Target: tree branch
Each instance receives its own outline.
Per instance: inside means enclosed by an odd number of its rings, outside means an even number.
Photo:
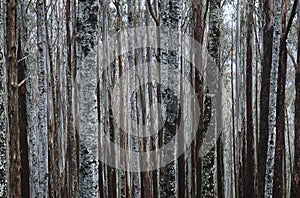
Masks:
[[[155,14],[152,6],[150,0],[147,0],[148,7],[151,15],[155,21],[157,26],[160,26],[159,16],[156,16]]]

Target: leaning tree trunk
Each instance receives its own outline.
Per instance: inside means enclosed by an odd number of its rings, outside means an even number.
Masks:
[[[272,63],[270,79],[270,88],[269,105],[269,109],[268,124],[269,126],[268,141],[267,159],[266,164],[266,170],[265,193],[265,197],[272,197],[273,183],[274,168],[275,156],[275,152],[276,130],[276,101],[277,81],[276,83],[277,77],[277,73],[279,62],[279,55],[280,33],[280,15],[281,17],[280,8],[280,0],[275,0],[274,5],[274,30],[273,34],[272,55]]]
[[[96,55],[93,49],[97,43],[99,2],[96,0],[92,0],[88,1],[78,1],[77,34],[77,66],[78,72],[77,76],[79,104],[79,165],[79,197],[98,197],[98,181],[99,177],[98,170],[98,124],[97,95],[96,91],[97,83],[97,68]]]
[[[18,122],[19,124],[18,107],[18,82],[17,67],[16,44],[16,21],[17,23],[16,14],[17,4],[16,0],[7,0],[6,15],[6,45],[7,57],[6,64],[7,72],[7,80],[8,110],[7,114],[8,118],[8,129],[7,138],[9,154],[7,168],[8,166],[8,197],[21,197],[21,177],[20,170],[21,166],[20,161],[20,150],[19,133],[19,129]]]
[[[294,141],[295,147],[295,151],[294,164],[292,176],[292,186],[291,191],[292,197],[299,197],[300,195],[300,1],[298,0],[298,25],[297,29],[298,37],[298,43],[297,60],[297,64],[295,78],[296,97],[295,102],[295,121],[294,119],[295,127],[295,143]]]

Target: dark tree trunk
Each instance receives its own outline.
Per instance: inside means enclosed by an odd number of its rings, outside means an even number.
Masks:
[[[8,112],[8,134],[7,132],[9,154],[8,157],[8,197],[21,197],[21,174],[20,170],[21,166],[20,151],[19,125],[15,123],[19,123],[18,100],[18,75],[17,66],[16,43],[16,11],[17,5],[16,0],[7,0],[6,2],[7,8],[6,17],[6,39],[7,61],[6,59],[7,67],[7,78]]]
[[[247,161],[245,169],[246,173],[246,178],[245,185],[244,190],[245,188],[245,195],[254,195],[254,159],[254,141],[253,118],[253,101],[252,99],[253,95],[252,90],[253,86],[252,83],[252,79],[253,71],[252,73],[253,59],[253,27],[252,29],[253,23],[253,8],[251,7],[253,4],[253,0],[250,0],[248,8],[247,27],[247,36],[246,40],[247,44],[246,71],[246,95],[247,111],[246,109],[247,115],[247,132],[246,130],[247,138],[247,152],[246,161]]]
[[[286,34],[286,17],[288,4],[288,0],[282,0],[281,17],[281,33],[280,37],[279,66],[278,71],[277,90],[276,113],[276,137],[275,158],[274,179],[273,194],[279,197],[283,197],[284,190],[283,167],[283,150],[285,147],[284,141],[285,133],[285,89],[286,83],[287,61],[287,50],[285,34]]]
[[[263,47],[262,74],[261,76],[262,80],[261,84],[260,109],[260,129],[258,147],[258,154],[257,152],[258,160],[258,197],[260,198],[264,196],[265,179],[266,171],[267,148],[268,142],[268,129],[269,129],[268,125],[269,103],[270,81],[270,77],[272,58],[272,52],[273,30],[271,5],[271,3],[269,0],[265,0],[263,4],[263,16],[264,20],[263,35]]]
[[[28,198],[30,197],[29,186],[29,170],[28,151],[27,130],[27,120],[26,87],[26,78],[25,73],[26,69],[25,60],[23,57],[20,34],[19,37],[18,42],[17,59],[22,61],[18,61],[18,84],[22,84],[21,85],[18,90],[19,98],[18,105],[19,103],[19,116],[20,142],[21,164],[21,181],[22,193],[21,191],[22,198]]]
[[[199,123],[196,135],[196,141],[191,145],[196,145],[191,147],[193,152],[192,165],[193,168],[192,173],[192,178],[196,183],[197,187],[195,193],[197,197],[201,197],[202,175],[202,158],[198,154],[203,141],[204,118],[203,113],[203,108],[204,110],[203,103],[203,76],[202,55],[200,51],[199,53],[195,55],[195,63],[198,64],[194,66],[195,68],[194,75],[195,73],[195,93],[197,97],[197,101],[193,101],[199,103],[194,105],[199,105],[200,114]],[[202,45],[203,37],[203,22],[202,17],[203,1],[202,0],[193,2],[194,20],[194,28],[193,32],[195,41],[196,41]],[[193,178],[195,174],[197,178]]]

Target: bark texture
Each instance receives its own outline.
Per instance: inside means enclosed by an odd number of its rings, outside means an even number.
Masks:
[[[252,79],[253,71],[252,73],[253,61],[253,27],[252,29],[253,23],[253,10],[252,6],[254,1],[250,0],[247,7],[248,7],[247,22],[247,36],[246,40],[247,44],[246,70],[246,92],[247,118],[247,157],[246,170],[245,187],[244,187],[246,195],[254,195],[254,171],[255,173],[254,166],[255,161],[254,158],[254,141],[253,118],[253,99],[252,101],[253,96],[252,89],[253,91]]]
[[[17,4],[16,0],[7,0],[6,3],[7,8],[6,9],[6,44],[7,58],[6,62],[7,74],[7,80],[8,110],[7,114],[8,118],[8,122],[7,139],[9,153],[8,158],[8,197],[21,197],[21,175],[20,170],[21,166],[20,155],[19,127],[18,122],[19,124],[18,105],[18,83],[17,64],[16,43],[17,45],[16,34],[16,28],[17,20],[16,16]]]
[[[79,197],[98,197],[98,188],[99,190],[98,181],[99,177],[98,170],[98,123],[97,96],[96,92],[97,82],[97,68],[96,55],[94,49],[97,43],[98,25],[98,20],[99,2],[96,0],[81,0],[78,2],[77,29],[77,69],[78,71],[77,76],[79,84],[78,85],[79,111],[79,167]]]
[[[274,169],[275,155],[276,128],[276,102],[277,94],[276,96],[277,86],[277,80],[276,82],[278,72],[279,60],[280,37],[280,31],[281,1],[279,0],[274,0],[274,30],[273,34],[272,53],[272,63],[270,79],[270,87],[269,106],[269,110],[268,123],[269,127],[268,138],[268,148],[267,153],[266,170],[265,193],[265,197],[271,197],[273,192]]]
[[[45,21],[45,0],[38,0],[37,3],[37,38],[38,52],[37,56],[38,66],[38,90],[39,94],[38,99],[38,146],[39,152],[38,150],[39,170],[39,182],[38,197],[47,197],[49,192],[48,185],[48,179],[49,181],[48,172],[48,134],[47,103],[47,72],[46,53],[47,53]]]
[[[272,49],[273,31],[272,16],[271,3],[269,0],[265,0],[263,3],[263,18],[264,22],[263,31],[263,60],[262,58],[261,90],[260,101],[269,101],[270,85],[270,78],[272,58]],[[264,196],[265,179],[266,167],[267,151],[268,139],[268,133],[269,125],[268,127],[269,102],[260,102],[260,113],[259,128],[260,130],[259,135],[259,139],[257,152],[258,160],[258,197],[260,198]]]
[[[295,138],[294,142],[295,146],[295,152],[293,169],[292,178],[292,182],[291,193],[292,197],[299,197],[300,195],[300,1],[298,0],[298,11],[297,18],[298,16],[297,27],[298,44],[297,59],[297,64],[295,76],[295,86],[296,90],[295,107],[295,121],[294,119],[295,127]]]

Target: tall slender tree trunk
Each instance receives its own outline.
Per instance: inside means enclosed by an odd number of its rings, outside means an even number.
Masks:
[[[264,0],[263,3],[263,18],[264,22],[263,31],[263,50],[262,69],[261,80],[260,111],[260,115],[259,126],[260,130],[259,135],[259,139],[257,152],[258,160],[258,197],[260,198],[264,196],[265,179],[266,169],[267,150],[268,140],[268,133],[269,125],[268,127],[269,104],[270,82],[270,78],[272,58],[272,48],[273,34],[272,13],[271,4],[270,0]]]
[[[181,13],[180,11],[182,7],[182,2],[178,1],[172,0],[161,5],[161,10],[162,28],[166,28],[166,32],[163,33],[164,37],[161,38],[161,42],[165,44],[166,47],[172,48],[172,50],[162,49],[161,60],[162,84],[161,88],[162,98],[162,105],[166,108],[165,115],[166,115],[161,144],[161,147],[170,142],[175,136],[178,131],[178,127],[177,126],[178,122],[179,110],[179,86],[173,86],[178,84],[180,78],[178,75],[180,67],[179,60],[179,37],[176,37],[180,30]],[[161,158],[161,163],[164,163],[166,159],[172,157],[173,161],[164,167],[160,169],[160,187],[161,185],[160,194],[161,197],[176,197],[177,191],[176,173],[177,169],[176,153],[176,149],[170,150],[164,149]],[[169,47],[170,43],[173,46]],[[168,38],[165,36],[168,35]]]
[[[298,44],[297,59],[297,64],[295,76],[295,86],[296,90],[295,107],[295,121],[294,119],[295,127],[295,142],[294,140],[295,147],[294,166],[293,164],[292,182],[291,193],[292,197],[299,197],[300,195],[300,1],[298,0],[298,11],[297,18],[298,16],[297,27]]]
[[[208,130],[205,130],[203,137],[207,135],[212,136],[216,138],[217,130],[217,119],[216,114],[218,91],[218,81],[219,75],[218,75],[220,63],[220,29],[221,11],[220,13],[221,6],[221,2],[218,0],[210,1],[209,8],[209,17],[208,50],[210,56],[211,56],[213,64],[209,63],[208,65],[209,67],[206,72],[206,82],[208,85],[206,92],[206,96],[205,109],[209,108],[206,110],[211,112],[205,116],[204,119],[205,120],[210,120]],[[215,195],[215,158],[215,147],[214,142],[216,139],[213,139],[209,144],[203,146],[209,146],[210,150],[206,155],[203,160],[202,179],[202,195],[209,197],[214,197]],[[208,116],[212,118],[209,119]]]
[[[39,197],[47,197],[48,195],[48,145],[47,110],[47,74],[46,55],[47,51],[46,46],[46,41],[45,18],[45,0],[37,0],[37,34],[38,56],[37,60],[38,62],[38,89],[39,93],[38,104],[38,129],[39,131],[38,136],[39,162],[39,194],[38,192]]]
[[[268,123],[269,127],[268,134],[268,148],[267,153],[266,170],[265,193],[265,197],[271,197],[273,190],[274,171],[275,153],[276,130],[276,100],[277,82],[276,82],[279,63],[279,58],[280,36],[280,22],[281,12],[280,14],[281,9],[280,0],[274,0],[274,27],[272,47],[272,63],[270,79],[270,87],[269,106],[269,110]]]
[[[24,30],[19,32],[18,44],[17,55],[17,59],[22,61],[18,61],[18,84],[22,85],[18,88],[19,100],[19,118],[20,138],[20,142],[21,164],[21,181],[22,193],[21,191],[22,198],[28,198],[30,197],[29,184],[29,171],[28,150],[28,143],[27,139],[28,133],[27,117],[27,113],[26,86],[26,77],[25,73],[26,69],[25,59],[22,57],[24,56],[22,50],[21,39],[21,35],[25,34],[23,33]]]
[[[199,123],[196,135],[196,141],[193,141],[191,148],[192,148],[192,183],[196,181],[197,187],[192,186],[193,191],[197,191],[195,193],[197,197],[201,197],[202,175],[202,158],[198,155],[201,146],[203,142],[204,119],[203,112],[203,94],[204,96],[203,87],[203,67],[202,54],[199,49],[199,53],[195,55],[195,63],[197,64],[195,67],[195,71],[190,73],[195,73],[194,81],[195,87],[195,93],[197,97],[197,101],[192,101],[199,103],[195,105],[199,105],[200,113]],[[193,31],[195,41],[196,41],[202,45],[203,43],[203,36],[204,30],[202,17],[203,1],[193,1],[194,18],[193,25],[194,30]],[[196,175],[196,178],[193,176]],[[192,77],[191,79],[193,79],[193,75]]]
[[[246,195],[254,195],[254,162],[255,164],[254,155],[254,140],[253,117],[253,99],[252,101],[253,96],[252,92],[253,86],[252,78],[253,72],[252,73],[253,61],[253,27],[252,29],[253,23],[253,0],[250,0],[247,7],[248,8],[247,21],[247,36],[246,40],[247,44],[246,71],[246,96],[247,110],[246,108],[247,116],[247,155],[246,159],[247,161],[245,170],[246,172],[246,176],[245,187],[244,187]]]
[[[96,0],[92,0],[88,1],[78,1],[77,34],[77,64],[78,72],[77,76],[80,83],[78,84],[79,110],[79,161],[80,165],[79,170],[79,197],[98,197],[99,190],[98,181],[99,177],[98,168],[98,117],[97,96],[96,92],[97,84],[97,77],[98,73],[97,68],[96,55],[93,49],[97,43],[98,28],[99,2]]]
[[[7,181],[6,176],[7,172],[6,167],[6,136],[5,131],[6,133],[5,126],[5,120],[4,93],[4,74],[3,54],[4,53],[0,52],[2,57],[1,56],[0,65],[0,113],[0,157],[1,161],[0,166],[0,196],[6,197],[7,195]]]
[[[281,11],[281,24],[280,41],[279,60],[277,88],[276,115],[276,138],[275,157],[274,180],[273,194],[279,197],[283,197],[284,191],[285,191],[284,187],[283,162],[283,151],[285,148],[284,140],[285,134],[285,90],[286,82],[287,60],[287,45],[285,36],[286,32],[286,19],[288,4],[288,0],[282,0]]]
[[[4,48],[5,44],[5,39],[4,41],[5,35],[5,1],[1,1],[0,6],[0,20],[3,28],[2,29],[0,37],[2,41],[0,44],[1,48],[0,53],[0,196],[5,197],[7,197],[7,164],[6,166],[7,161],[6,150],[7,152],[6,135],[7,137],[6,130],[6,116],[5,114],[7,113],[6,108],[5,102],[6,98],[5,93],[6,88],[5,82],[5,78],[4,74],[6,73],[5,70],[5,66],[4,68],[5,62],[4,58],[5,50]]]
[[[74,84],[74,76],[73,76],[75,68],[74,62],[73,58],[72,53],[74,53],[74,49],[72,36],[74,37],[72,30],[73,25],[71,21],[76,19],[71,15],[71,11],[75,11],[73,7],[74,2],[70,0],[67,0],[66,5],[66,16],[67,50],[67,63],[66,68],[67,90],[67,147],[67,175],[66,177],[67,181],[66,183],[68,191],[67,196],[70,197],[76,197],[76,193],[75,188],[77,181],[76,174],[77,176],[76,165],[76,150],[73,149],[76,148],[76,137],[75,133],[74,114],[73,107],[74,109],[74,100],[73,96]]]
[[[16,38],[16,25],[17,21],[16,14],[17,4],[16,0],[7,0],[6,3],[6,48],[7,58],[6,63],[7,73],[7,80],[8,110],[7,114],[8,118],[8,127],[7,140],[9,153],[8,158],[8,165],[7,163],[8,171],[8,197],[21,197],[21,175],[20,170],[21,166],[20,153],[19,128],[18,97],[18,76],[17,69]]]

